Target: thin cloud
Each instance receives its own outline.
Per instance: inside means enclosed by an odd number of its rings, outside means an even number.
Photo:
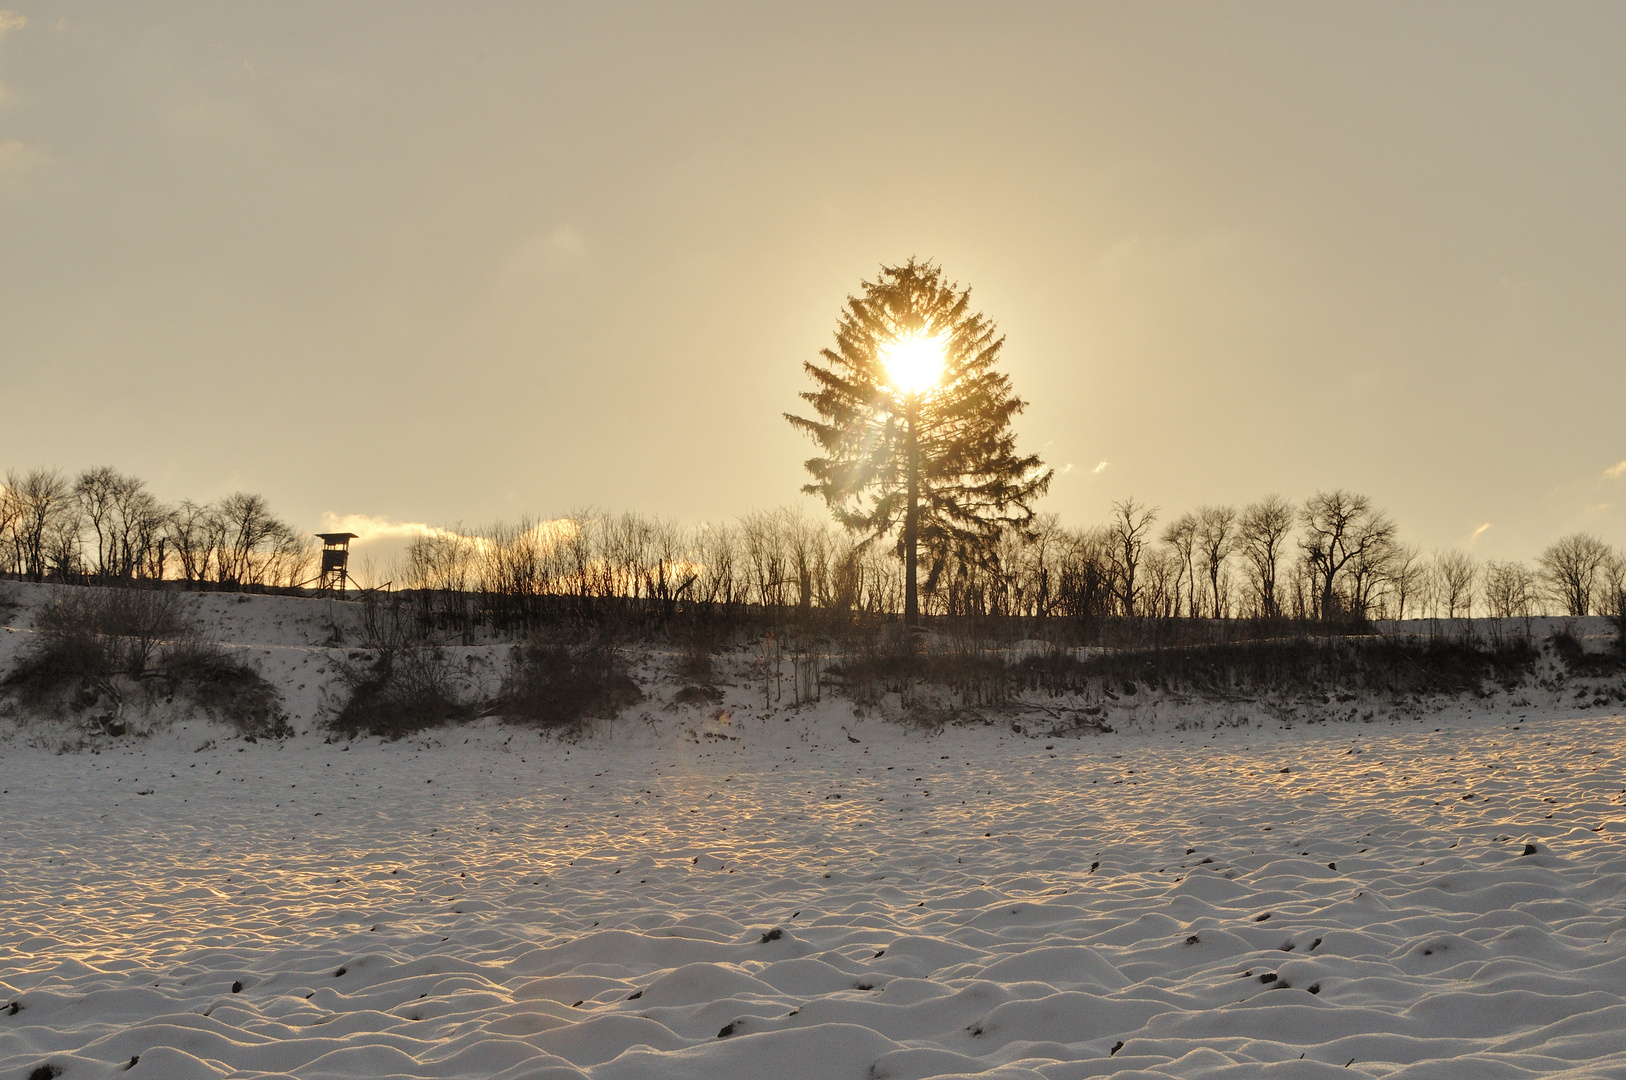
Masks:
[[[4,38],[7,32],[25,27],[28,20],[23,14],[6,9],[0,9],[0,38]],[[16,171],[16,163],[11,159],[16,158],[18,152],[12,148],[24,148],[24,144],[12,140],[0,144],[0,170]],[[9,102],[9,93],[4,85],[0,83],[0,107],[4,107]]]
[[[413,540],[421,538],[462,540],[479,547],[492,543],[487,538],[418,522],[397,522],[383,516],[356,514],[342,515],[327,511],[322,513],[323,532],[350,532],[356,534],[355,546],[362,546],[374,541]],[[567,518],[538,521],[530,530],[541,542],[548,544],[557,543],[575,534],[578,528],[577,522]]]
[[[1485,522],[1480,525],[1474,530],[1469,539],[1470,546],[1474,544],[1485,532],[1493,527],[1493,523]]]
[[[1073,463],[1067,463],[1061,470],[1061,474],[1064,475],[1072,471],[1074,467]]]
[[[1092,473],[1098,474],[1105,470],[1108,466],[1110,462],[1102,460],[1093,468]]]
[[[23,173],[50,162],[50,155],[40,147],[30,145],[14,139],[0,141],[0,176]],[[0,86],[0,105],[4,102],[5,93],[4,88]]]
[[[351,532],[357,535],[357,544],[364,544],[372,540],[392,539],[414,539],[422,537],[449,537],[457,535],[447,530],[417,522],[395,522],[385,517],[354,514],[340,515],[324,511],[322,518],[324,532]]]
[[[1626,474],[1626,460],[1624,460],[1604,470],[1602,476],[1607,479],[1617,479]]]

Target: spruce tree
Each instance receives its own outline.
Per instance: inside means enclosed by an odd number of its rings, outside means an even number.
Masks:
[[[905,619],[911,625],[918,620],[917,565],[922,546],[939,561],[950,548],[987,552],[1002,529],[1026,524],[1033,517],[1032,503],[1046,491],[1052,474],[1036,455],[1018,456],[1010,421],[1026,407],[996,366],[1004,341],[991,320],[970,309],[970,291],[945,280],[938,265],[911,259],[903,266],[883,267],[874,282],[861,282],[862,294],[847,299],[835,332],[835,347],[821,350],[820,361],[803,364],[816,389],[799,394],[819,415],[815,420],[786,413],[786,420],[812,437],[824,454],[804,462],[813,479],[802,491],[823,497],[837,521],[872,543],[895,533],[898,553],[905,563]]]

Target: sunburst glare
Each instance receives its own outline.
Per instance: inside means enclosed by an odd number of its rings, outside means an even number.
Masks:
[[[900,392],[906,395],[924,394],[936,388],[940,383],[944,372],[946,343],[941,336],[916,333],[899,338],[883,346],[881,350],[881,357],[891,384]]]

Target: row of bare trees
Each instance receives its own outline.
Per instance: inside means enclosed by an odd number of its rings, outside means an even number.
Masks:
[[[140,479],[100,466],[71,477],[51,468],[8,473],[0,487],[0,573],[42,581],[114,583],[176,579],[225,587],[298,585],[311,576],[316,543],[275,516],[262,496],[237,492],[205,506],[186,500],[177,505],[162,504]]]
[[[1113,506],[1111,519],[1095,529],[1069,529],[1053,516],[1039,516],[1025,529],[1009,529],[982,545],[949,545],[925,550],[920,594],[924,615],[1155,618],[1350,621],[1398,618],[1618,613],[1626,583],[1626,558],[1582,532],[1552,544],[1534,565],[1501,560],[1481,564],[1459,549],[1428,554],[1399,541],[1394,522],[1362,495],[1325,490],[1298,504],[1274,494],[1244,507],[1203,505],[1158,528],[1158,510],[1127,498]],[[463,625],[528,623],[565,600],[619,599],[658,614],[698,606],[897,613],[902,599],[902,566],[889,548],[854,543],[848,534],[791,510],[751,513],[735,524],[690,526],[638,514],[594,514],[437,532],[412,542],[400,579],[423,594],[445,596],[438,616]]]
[[[982,540],[952,539],[923,545],[920,607],[927,615],[1092,618],[1361,620],[1382,618],[1619,614],[1626,591],[1626,557],[1588,533],[1565,536],[1533,562],[1478,561],[1458,549],[1425,554],[1400,540],[1394,522],[1365,496],[1335,489],[1296,503],[1272,494],[1244,507],[1202,506],[1161,524],[1157,509],[1127,498],[1115,504],[1107,522],[1094,528],[1068,528],[1050,514]],[[581,604],[612,598],[659,616],[697,607],[883,613],[902,610],[903,568],[890,546],[856,543],[851,535],[796,510],[756,511],[732,523],[695,526],[638,514],[577,513],[564,518],[432,531],[412,542],[395,579],[422,595],[423,616],[463,628],[532,626],[566,601]],[[45,580],[109,582],[172,579],[223,586],[302,584],[313,575],[314,542],[274,516],[262,496],[238,493],[211,504],[162,505],[140,480],[103,466],[71,478],[51,469],[8,473],[0,491],[0,573]]]
[[[1543,551],[1533,566],[1519,561],[1478,561],[1458,548],[1426,554],[1400,541],[1395,524],[1365,496],[1338,491],[1317,493],[1298,506],[1274,494],[1246,507],[1203,506],[1168,523],[1152,544],[1157,512],[1128,499],[1114,505],[1112,518],[1101,530],[1113,582],[1114,613],[1186,618],[1290,618],[1312,620],[1499,617],[1508,618],[1547,614],[1620,614],[1626,598],[1626,555],[1585,532],[1564,537]]]
[[[498,523],[473,530],[457,527],[434,531],[411,542],[396,576],[415,595],[427,620],[466,632],[482,624],[509,631],[548,621],[563,607],[591,611],[599,601],[614,600],[655,616],[669,616],[681,609],[813,609],[883,613],[901,609],[903,576],[896,559],[878,549],[851,545],[834,529],[790,510],[754,512],[731,524],[693,526],[632,513],[616,515],[583,512],[556,519]]]
[[[920,594],[924,615],[1092,619],[1113,616],[1159,619],[1284,619],[1341,623],[1366,619],[1618,613],[1626,574],[1626,560],[1594,536],[1570,535],[1551,546],[1533,566],[1517,562],[1479,563],[1456,549],[1426,556],[1398,539],[1396,525],[1364,496],[1332,490],[1296,504],[1273,494],[1245,507],[1206,506],[1181,515],[1159,530],[1157,510],[1130,499],[1115,503],[1110,520],[1094,529],[1067,528],[1050,514],[979,544],[924,545]],[[903,598],[902,566],[892,548],[855,543],[849,534],[792,510],[750,513],[736,523],[695,527],[636,514],[579,513],[558,519],[441,530],[413,541],[395,578],[417,593],[426,619],[468,630],[480,625],[511,628],[548,620],[561,604],[613,599],[656,616],[700,608],[895,613]]]

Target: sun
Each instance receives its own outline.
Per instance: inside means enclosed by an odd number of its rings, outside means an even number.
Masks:
[[[928,393],[940,384],[945,366],[945,341],[940,337],[916,333],[896,339],[882,346],[880,353],[889,380],[895,389],[908,397]]]

